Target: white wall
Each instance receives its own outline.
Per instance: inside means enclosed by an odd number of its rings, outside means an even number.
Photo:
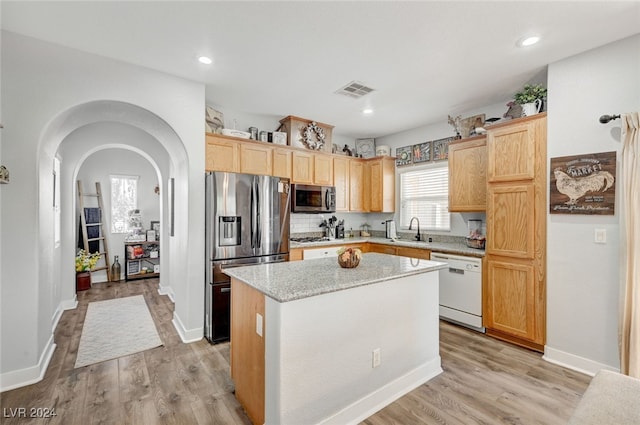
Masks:
[[[163,182],[176,177],[176,235],[168,240],[172,263],[169,278],[173,285],[175,300],[174,323],[184,339],[197,339],[202,337],[204,257],[190,254],[204,251],[204,236],[201,225],[204,221],[204,136],[203,131],[204,85],[7,32],[2,32],[2,61],[3,161],[11,171],[12,183],[2,188],[0,281],[1,311],[0,385],[3,389],[41,379],[53,350],[52,326],[57,315],[54,306],[65,306],[73,283],[65,273],[73,274],[72,260],[75,230],[68,223],[64,235],[71,234],[69,246],[53,247],[52,175],[53,159],[65,139],[78,128],[98,122],[122,122],[146,133],[167,152],[169,172]],[[63,169],[75,168],[93,147],[81,146],[81,152],[66,152],[63,156]],[[60,196],[73,206],[73,193],[68,190]],[[70,266],[54,275],[56,261]],[[57,284],[62,289],[58,292],[54,290]]]
[[[615,216],[565,215],[548,215],[547,294],[547,344],[545,352],[546,359],[593,373],[602,368],[619,369],[618,346],[618,330],[620,270],[620,187],[617,181]],[[622,113],[640,110],[640,34],[549,65],[548,76],[549,101],[548,114],[548,157],[555,157],[613,151],[618,152],[617,178],[620,179],[620,120],[605,125],[598,123],[598,117],[604,114]],[[608,242],[603,245],[594,243],[594,229],[606,229]]]
[[[82,182],[84,193],[95,193],[95,183],[100,182],[103,195],[103,203],[104,209],[103,214],[105,225],[103,234],[106,238],[110,253],[110,263],[114,262],[114,256],[119,256],[122,267],[122,278],[124,274],[124,244],[127,233],[111,233],[111,192],[110,175],[126,175],[139,177],[138,182],[138,204],[145,229],[150,229],[150,220],[160,221],[160,196],[154,192],[155,186],[159,184],[158,178],[152,165],[143,157],[137,153],[126,149],[110,149],[100,150],[92,154],[82,163],[77,179]],[[102,282],[107,281],[106,271],[92,272],[92,282]],[[98,207],[96,198],[84,198],[85,207]],[[107,132],[101,131],[99,136],[105,136]],[[80,214],[79,205],[76,217]]]

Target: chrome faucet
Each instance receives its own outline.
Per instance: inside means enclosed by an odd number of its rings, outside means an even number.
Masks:
[[[416,217],[412,217],[410,221],[410,224],[408,230],[412,230],[412,224],[415,219],[417,222],[417,233],[415,237],[416,240],[419,241],[421,240],[420,231],[420,226],[419,219]]]

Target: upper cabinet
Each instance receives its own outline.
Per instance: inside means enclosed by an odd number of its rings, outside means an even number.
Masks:
[[[205,167],[206,171],[240,172],[240,149],[239,145],[235,140],[209,133],[206,136],[206,144]]]
[[[370,206],[369,211],[374,212],[395,212],[395,158],[391,157],[377,157],[367,161],[369,168],[370,200]]]
[[[535,177],[535,164],[536,132],[532,125],[532,121],[525,121],[490,130],[487,134],[488,164],[488,182],[531,180]]]
[[[272,175],[273,171],[272,164],[272,160],[273,150],[270,146],[256,143],[243,143],[240,147],[240,173],[263,175]]]
[[[334,177],[334,185],[336,188],[336,211],[341,212],[349,211],[350,189],[349,167],[351,161],[346,157],[340,157],[342,158],[335,157],[333,160],[333,165],[334,169],[333,173]]]
[[[373,212],[395,212],[395,158],[389,156],[364,159],[260,142],[215,134],[206,133],[206,171],[218,171],[277,176],[290,179],[291,183],[336,186],[336,211]]]
[[[486,139],[485,135],[479,137],[455,141],[449,144],[449,212],[455,212],[486,211],[486,186],[487,162]]]
[[[334,185],[333,168],[333,156],[317,153],[314,156],[314,178],[313,183],[320,185]]]

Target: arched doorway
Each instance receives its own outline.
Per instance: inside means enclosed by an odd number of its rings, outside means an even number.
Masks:
[[[168,181],[173,178],[186,182],[189,171],[186,151],[182,142],[173,129],[158,116],[143,108],[128,103],[104,100],[91,102],[76,106],[61,113],[49,124],[43,133],[39,149],[39,219],[38,234],[41,249],[39,274],[43,282],[53,282],[51,288],[41,288],[45,294],[50,293],[51,297],[40,297],[38,303],[50,311],[56,311],[56,306],[45,304],[61,302],[65,308],[73,308],[75,304],[75,270],[73,266],[75,254],[77,226],[75,212],[77,197],[75,181],[80,166],[87,157],[96,151],[117,147],[137,152],[147,158],[153,165],[159,179],[163,217],[170,207],[166,187]],[[167,258],[163,265],[164,273],[161,277],[161,291],[173,296],[172,275],[183,273],[186,263],[186,250],[177,250],[173,246],[186,246],[186,235],[179,234],[174,237],[165,239],[161,247]],[[59,241],[54,237],[52,224],[55,217],[51,208],[53,191],[49,190],[54,183],[51,171],[54,156],[60,160],[60,230]],[[188,184],[184,190],[175,193],[176,202],[180,202],[183,210],[188,210]]]

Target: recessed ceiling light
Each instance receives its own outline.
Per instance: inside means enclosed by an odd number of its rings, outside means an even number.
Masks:
[[[365,114],[371,114],[373,113],[373,109],[369,108],[366,108],[362,110],[362,113]]]
[[[518,46],[523,47],[525,47],[533,45],[539,42],[541,37],[537,36],[528,36],[518,41]]]
[[[212,63],[212,59],[206,56],[200,56],[198,59],[199,62],[203,64],[209,65]]]

